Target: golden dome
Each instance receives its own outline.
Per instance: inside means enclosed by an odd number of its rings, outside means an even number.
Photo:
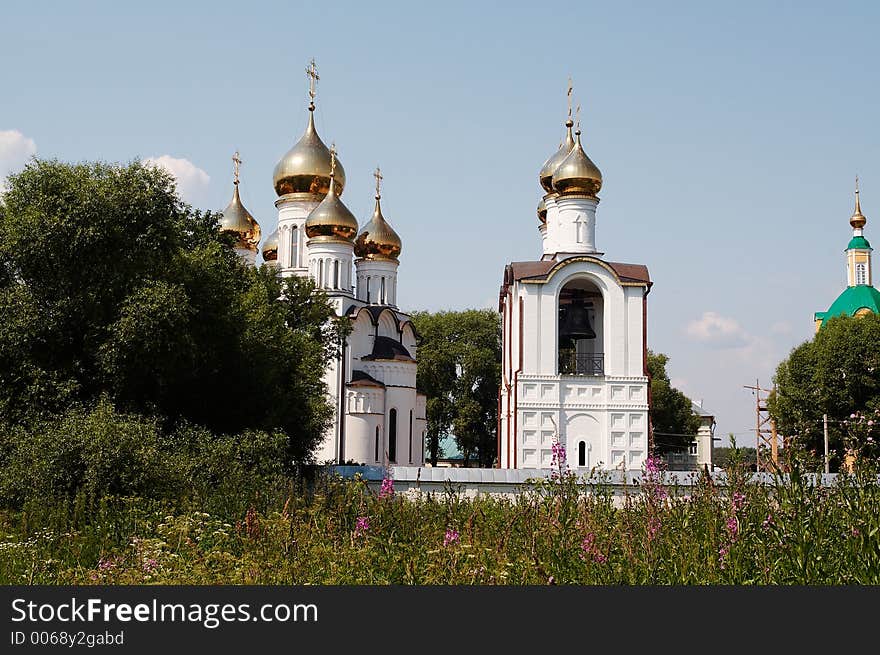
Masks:
[[[855,204],[855,209],[850,221],[851,226],[855,229],[860,229],[864,227],[867,221],[865,216],[861,213],[859,196],[858,179],[856,177]]]
[[[388,223],[382,214],[380,203],[380,195],[377,194],[374,212],[371,219],[363,228],[356,238],[354,252],[357,257],[373,260],[397,260],[401,252],[402,243],[399,236]]]
[[[305,223],[305,230],[308,238],[329,241],[353,241],[358,231],[358,224],[356,218],[342,202],[336,192],[335,169],[335,152],[331,151],[331,167],[329,188],[327,194],[317,207],[310,213]]]
[[[539,173],[539,182],[546,192],[553,192],[552,180],[554,172],[562,162],[570,153],[575,145],[575,141],[572,135],[572,127],[574,124],[569,116],[565,124],[567,129],[565,138],[556,153],[546,160]]]
[[[539,203],[537,207],[537,215],[541,223],[546,223],[547,213],[547,207],[543,198]]]
[[[580,129],[576,133],[575,146],[554,172],[552,180],[554,190],[561,194],[573,194],[586,195],[595,198],[602,185],[602,175],[598,168],[587,156],[581,144]]]
[[[223,212],[220,222],[220,232],[230,232],[236,234],[238,238],[235,247],[250,250],[256,251],[261,238],[261,230],[259,224],[242,204],[239,193],[238,181],[234,185],[234,193],[231,201]]]
[[[262,254],[264,262],[277,262],[278,257],[279,239],[279,233],[277,229],[271,233],[265,242],[262,247]]]
[[[273,182],[276,193],[280,196],[291,194],[305,194],[313,198],[317,196],[322,197],[328,193],[330,186],[331,153],[318,135],[314,123],[314,104],[310,104],[308,125],[302,137],[281,159],[274,169]],[[337,189],[336,194],[341,196],[345,183],[345,175],[343,167],[337,159],[335,171]]]

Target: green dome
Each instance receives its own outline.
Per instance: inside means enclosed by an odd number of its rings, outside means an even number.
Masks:
[[[862,236],[857,236],[852,238],[847,247],[847,250],[854,249],[872,249],[867,239]]]
[[[852,317],[861,309],[867,309],[876,314],[880,314],[880,292],[872,286],[861,285],[846,288],[822,317],[822,326],[831,318],[842,314]],[[821,313],[816,313],[816,319],[820,318]]]

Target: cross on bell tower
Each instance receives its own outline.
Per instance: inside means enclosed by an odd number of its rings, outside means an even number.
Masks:
[[[233,156],[232,159],[234,167],[234,185],[238,186],[240,179],[240,166],[243,162],[240,158],[238,151],[236,151]]]

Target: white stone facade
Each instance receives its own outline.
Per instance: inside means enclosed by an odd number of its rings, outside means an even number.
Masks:
[[[498,464],[502,469],[547,468],[553,464],[553,445],[556,441],[565,446],[568,467],[585,472],[591,468],[629,470],[641,469],[649,453],[649,383],[646,367],[646,332],[647,298],[651,283],[645,266],[604,261],[597,250],[595,237],[597,198],[583,196],[551,194],[545,196],[546,222],[540,225],[542,260],[508,264],[499,300],[503,332],[502,385],[499,402]],[[576,304],[588,318],[590,337],[566,340],[563,313],[570,312]]]
[[[338,315],[351,317],[353,328],[340,357],[330,364],[324,376],[330,402],[335,409],[333,422],[316,454],[318,463],[354,463],[385,466],[396,464],[421,466],[424,462],[424,439],[427,426],[425,397],[416,390],[416,334],[408,315],[397,310],[397,262],[360,259],[353,261],[353,245],[349,242],[306,238],[305,220],[320,201],[320,197],[283,196],[277,200],[279,231],[278,271],[281,276],[310,276],[333,302]],[[367,296],[367,279],[372,289]]]

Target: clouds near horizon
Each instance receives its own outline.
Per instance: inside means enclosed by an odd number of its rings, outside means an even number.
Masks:
[[[18,130],[0,130],[0,194],[5,190],[5,181],[8,175],[21,169],[37,151],[36,145],[33,139],[27,137]]]
[[[176,180],[179,194],[185,201],[191,204],[198,204],[206,199],[208,189],[210,182],[210,176],[203,170],[185,158],[177,158],[165,154],[160,156],[144,158],[143,162],[164,168],[173,175]]]

